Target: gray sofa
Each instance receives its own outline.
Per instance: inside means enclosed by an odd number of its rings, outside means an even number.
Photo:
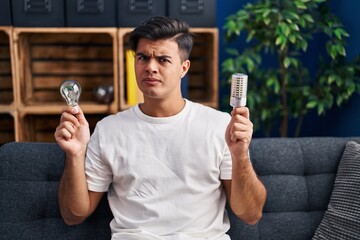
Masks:
[[[273,138],[253,139],[250,152],[254,168],[266,186],[268,192],[268,196],[264,209],[263,219],[257,224],[250,227],[239,220],[229,211],[231,226],[229,233],[233,239],[249,240],[264,239],[282,240],[311,239],[326,210],[333,187],[338,165],[348,138],[326,138]],[[64,161],[64,154],[56,143],[7,143],[0,148],[0,239],[37,239],[61,240],[68,239],[80,240],[101,239],[110,239],[109,223],[112,217],[105,197],[95,213],[82,224],[75,226],[68,226],[61,220],[57,199],[57,188],[62,173]],[[360,142],[360,138],[351,139]]]

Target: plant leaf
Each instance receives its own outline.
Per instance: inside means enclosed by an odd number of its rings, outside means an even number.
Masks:
[[[279,35],[276,39],[275,44],[278,46],[282,44],[283,44],[284,40],[284,37],[281,35]]]
[[[309,14],[305,14],[301,16],[307,21],[311,23],[315,22],[314,21],[313,17]]]
[[[311,100],[313,101],[309,101],[306,105],[306,108],[310,109],[315,108],[318,104],[319,103],[315,100]]]
[[[300,9],[304,10],[307,9],[306,5],[301,1],[297,1],[295,0],[294,2],[297,8]]]
[[[285,57],[284,61],[283,62],[283,63],[286,69],[287,68],[289,67],[291,63],[291,59],[289,57]]]

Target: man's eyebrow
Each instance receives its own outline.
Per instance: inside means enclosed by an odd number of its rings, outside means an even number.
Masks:
[[[135,54],[137,55],[135,56],[149,56],[144,53],[140,52],[139,52]]]
[[[165,59],[172,60],[172,57],[167,55],[162,55],[158,56],[154,56],[157,58],[160,59]]]
[[[162,55],[155,56],[155,58],[164,58],[171,59],[173,58],[169,55],[164,54]],[[149,57],[149,55],[142,52],[138,52],[137,54],[136,52],[136,56],[142,56]]]

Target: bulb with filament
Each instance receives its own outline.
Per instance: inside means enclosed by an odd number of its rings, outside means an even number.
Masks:
[[[73,80],[67,80],[62,83],[60,88],[60,92],[62,96],[66,101],[68,106],[73,107],[78,106],[80,96],[81,92],[81,87],[79,83],[77,81]]]

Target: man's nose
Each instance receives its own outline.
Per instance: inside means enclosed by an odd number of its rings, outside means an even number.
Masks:
[[[154,73],[158,71],[158,64],[156,60],[157,59],[151,58],[150,58],[146,67],[146,71],[150,73]]]

